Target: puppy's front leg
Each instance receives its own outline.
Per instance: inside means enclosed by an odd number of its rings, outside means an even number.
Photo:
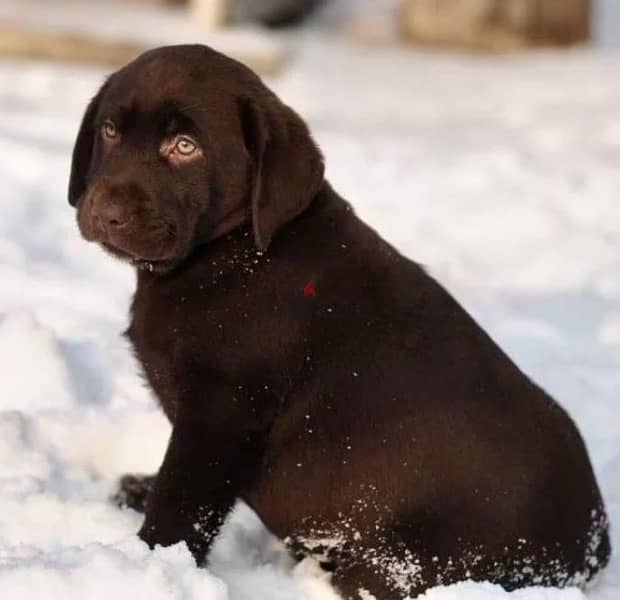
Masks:
[[[145,521],[139,533],[140,537],[152,547],[158,544],[166,546],[182,541],[187,543],[198,564],[203,562],[210,546],[232,506],[243,484],[241,473],[247,472],[246,465],[241,463],[251,456],[244,447],[244,438],[232,422],[222,422],[221,417],[213,420],[198,411],[181,411],[176,417],[168,448],[151,493],[147,501]]]

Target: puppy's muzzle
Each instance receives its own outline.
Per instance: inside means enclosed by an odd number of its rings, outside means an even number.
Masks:
[[[145,192],[140,185],[124,181],[115,181],[108,178],[103,178],[95,183],[84,199],[83,214],[87,238],[93,241],[115,245],[125,246],[131,233],[136,227],[136,220],[139,213],[144,212],[144,207],[149,204]]]
[[[91,218],[93,229],[93,233],[97,236],[97,240],[102,242],[111,241],[130,226],[134,217],[123,204],[122,199],[111,197],[107,191],[103,190],[99,190],[92,198]]]

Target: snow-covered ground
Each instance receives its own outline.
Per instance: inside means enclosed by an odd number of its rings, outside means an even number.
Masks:
[[[308,119],[327,157],[329,178],[360,214],[406,254],[428,266],[518,362],[571,412],[584,433],[610,510],[616,547],[620,547],[620,136],[620,55],[581,51],[540,53],[518,57],[482,58],[354,45],[312,32],[296,38],[298,50],[285,73],[269,83]],[[141,516],[114,508],[108,500],[118,476],[126,471],[151,472],[159,466],[169,429],[137,374],[136,366],[120,334],[126,325],[134,273],[81,240],[65,197],[71,147],[82,109],[103,78],[102,70],[29,62],[0,62],[0,597],[4,600],[172,599],[177,600],[333,600],[334,594],[307,563],[294,568],[247,508],[240,506],[217,543],[209,570],[196,569],[183,545],[151,552],[135,537]],[[429,592],[426,600],[499,600],[512,597],[494,586],[467,583]],[[617,600],[620,596],[620,554],[597,585],[585,595],[590,600]],[[514,600],[584,600],[578,590],[526,590],[513,594]]]

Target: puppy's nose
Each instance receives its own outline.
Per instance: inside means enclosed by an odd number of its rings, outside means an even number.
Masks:
[[[121,202],[105,197],[94,198],[92,213],[92,217],[98,226],[103,229],[108,233],[112,233],[116,230],[120,230],[128,224],[131,219],[130,215]]]

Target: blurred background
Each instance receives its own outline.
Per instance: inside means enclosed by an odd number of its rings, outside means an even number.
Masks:
[[[616,549],[620,543],[620,0],[0,0],[0,567],[2,598],[50,597],[46,576],[64,577],[67,563],[79,576],[62,588],[64,600],[98,598],[85,582],[134,578],[140,590],[144,571],[156,558],[118,543],[136,532],[141,518],[112,508],[107,498],[121,472],[156,470],[170,430],[140,379],[132,355],[121,339],[134,286],[133,270],[80,239],[66,194],[72,144],[86,103],[110,72],[148,47],[181,42],[204,42],[250,65],[307,120],[326,156],[328,178],[359,214],[400,250],[427,267],[473,314],[516,362],[559,400],[576,419],[586,439],[610,509]],[[213,570],[228,583],[232,600],[328,599],[324,588],[316,592],[304,575],[288,573],[265,555],[260,527],[243,511],[213,561]],[[620,561],[616,560],[588,599],[609,600],[620,598]],[[192,589],[193,584],[168,570],[168,588]],[[33,556],[43,556],[47,576],[32,566]],[[156,586],[148,590],[152,599],[169,597]],[[66,556],[67,547],[91,549]]]
[[[170,0],[3,0],[0,4],[0,51],[6,55],[49,57],[114,64],[124,62],[136,52],[152,45],[207,37],[213,42],[232,44],[228,51],[236,51],[249,62],[259,61],[258,68],[275,71],[279,65],[278,57],[271,55],[272,61],[260,62],[265,58],[259,48],[245,46],[233,40],[252,27],[270,28],[272,33],[310,24],[346,34],[359,41],[394,42],[493,51],[508,51],[540,46],[558,46],[589,43],[603,48],[620,44],[618,1],[612,0]]]
[[[50,57],[107,63],[124,62],[135,52],[150,46],[187,38],[202,39],[209,31],[212,39],[215,32],[226,31],[229,39],[230,30],[258,26],[281,31],[311,23],[346,33],[359,40],[387,41],[492,51],[508,51],[530,47],[591,43],[602,48],[620,44],[617,22],[620,9],[614,0],[190,0],[4,0],[0,3],[1,49],[3,54]],[[276,69],[274,64],[263,67]]]

